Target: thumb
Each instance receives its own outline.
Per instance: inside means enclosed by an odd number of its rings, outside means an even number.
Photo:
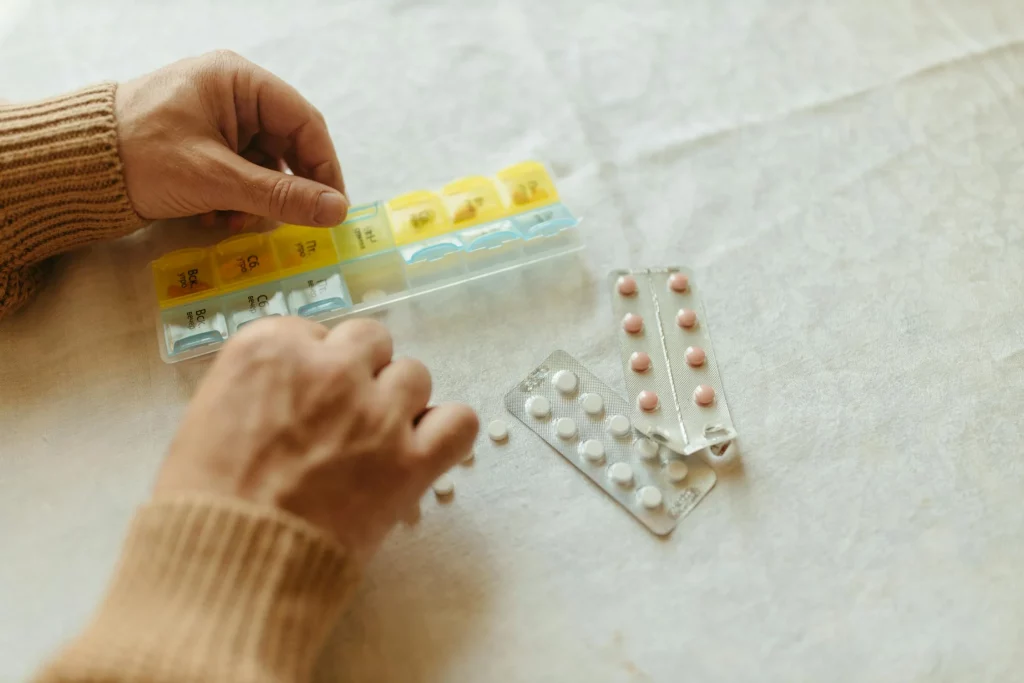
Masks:
[[[251,162],[225,149],[227,158],[220,203],[225,204],[224,209],[238,211],[260,216],[264,216],[283,222],[311,226],[335,226],[345,219],[349,205],[347,198],[340,192],[326,185],[304,178],[269,169]]]

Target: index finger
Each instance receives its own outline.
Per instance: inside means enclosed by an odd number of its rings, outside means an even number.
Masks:
[[[259,128],[270,135],[289,139],[304,176],[345,193],[345,186],[340,164],[323,115],[294,88],[278,77],[253,64],[252,85],[254,90]],[[301,171],[293,169],[297,174]]]

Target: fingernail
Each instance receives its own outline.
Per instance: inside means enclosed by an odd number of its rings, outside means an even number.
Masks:
[[[348,207],[348,203],[343,195],[337,192],[333,192],[325,191],[320,194],[317,200],[314,216],[314,220],[321,225],[336,225],[342,221]]]

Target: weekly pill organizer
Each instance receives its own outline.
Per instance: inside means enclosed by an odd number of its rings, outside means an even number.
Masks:
[[[247,324],[266,316],[295,315],[323,322],[373,310],[432,291],[581,250],[578,220],[561,202],[553,182],[542,164],[530,161],[511,166],[490,177],[476,176],[457,179],[436,192],[416,191],[391,199],[351,208],[345,222],[333,228],[314,228],[285,224],[268,233],[238,235],[207,248],[191,248],[168,253],[151,264],[159,308],[158,335],[162,359],[172,363],[212,353]]]

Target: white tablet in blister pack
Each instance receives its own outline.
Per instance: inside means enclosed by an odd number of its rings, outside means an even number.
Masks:
[[[717,478],[713,470],[699,458],[683,456],[672,452],[634,430],[629,417],[629,403],[564,351],[556,351],[504,396],[506,408],[658,536],[668,534],[714,486]]]

